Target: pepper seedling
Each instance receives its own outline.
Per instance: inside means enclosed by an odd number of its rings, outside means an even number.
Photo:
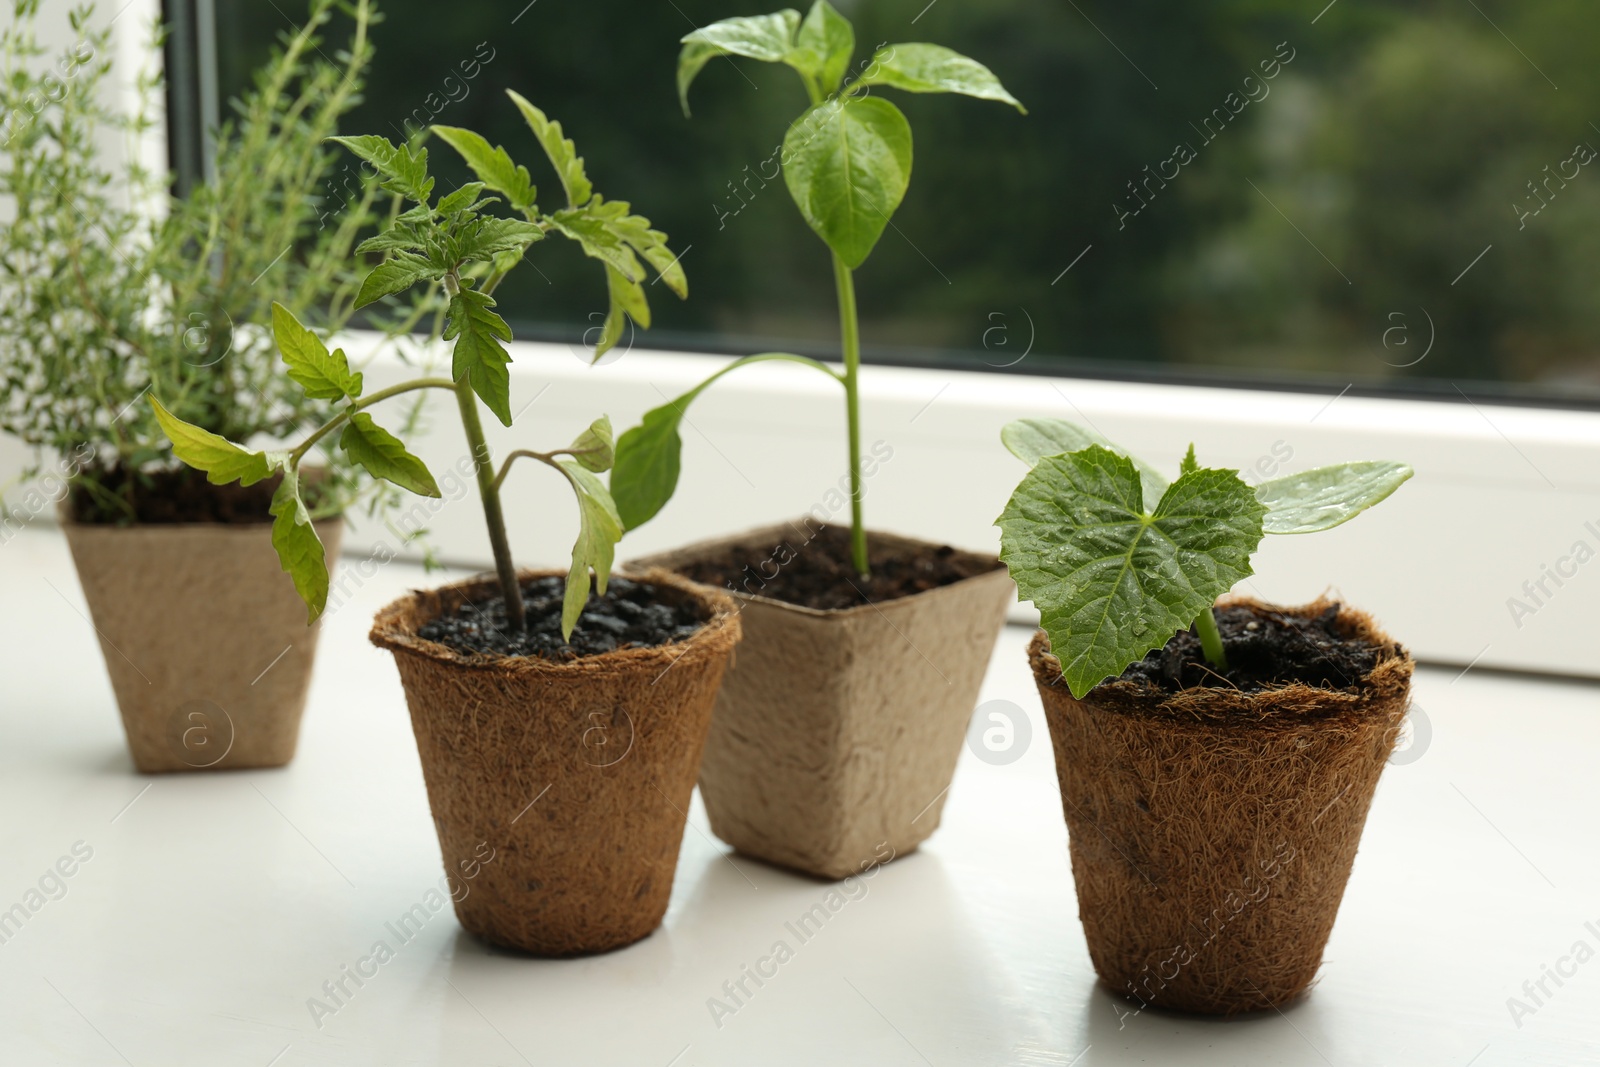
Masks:
[[[655,516],[674,494],[680,473],[681,423],[690,404],[717,379],[739,367],[776,359],[814,367],[842,385],[845,393],[852,525],[851,550],[853,568],[865,578],[869,569],[862,505],[861,445],[858,376],[861,349],[853,272],[867,259],[906,193],[912,166],[912,133],[906,117],[891,101],[870,94],[877,86],[917,93],[955,93],[1023,108],[985,65],[942,46],[924,43],[893,44],[879,48],[856,77],[847,79],[855,49],[854,27],[825,0],[817,0],[804,19],[794,10],[722,20],[683,37],[676,78],[680,101],[687,116],[689,86],[710,60],[724,55],[790,65],[803,83],[810,105],[786,132],[780,162],[786,185],[807,224],[830,248],[840,324],[843,372],[806,357],[778,352],[755,354],[732,362],[687,393],[649,412],[619,439],[611,486],[625,528],[633,529]]]
[[[337,446],[373,476],[425,497],[442,495],[430,471],[397,437],[377,425],[366,409],[401,394],[432,388],[454,392],[469,446],[509,624],[525,629],[526,614],[505,528],[499,491],[515,459],[534,458],[561,472],[577,495],[581,526],[567,578],[562,620],[563,639],[569,639],[590,592],[590,571],[603,595],[623,525],[600,474],[612,466],[614,448],[610,419],[599,418],[568,447],[545,453],[513,450],[496,471],[478,412],[480,400],[507,426],[511,423],[507,343],[513,332],[494,310],[493,291],[535,243],[552,231],[579,242],[585,253],[603,263],[611,305],[596,350],[596,358],[616,342],[629,318],[648,328],[642,257],[680,298],[688,292],[685,276],[663,235],[621,201],[607,201],[593,189],[573,143],[555,122],[515,92],[508,92],[557,172],[568,206],[546,214],[539,209],[529,172],[475,131],[438,125],[430,130],[457,151],[478,179],[434,200],[427,149],[374,136],[332,138],[373,167],[397,202],[390,226],[358,247],[358,254],[383,253],[385,258],[364,277],[356,302],[359,308],[424,283],[438,288],[447,304],[440,338],[453,342],[451,378],[422,377],[369,393],[340,348],[332,351],[284,307],[273,304],[273,335],[291,378],[311,396],[344,403],[336,414],[290,451],[255,451],[176,418],[152,395],[151,404],[179,459],[207,474],[208,482],[249,485],[281,472],[270,508],[273,547],[315,622],[325,608],[330,583],[326,556],[302,497],[301,461],[338,429]],[[501,217],[486,210],[502,200],[517,217]]]
[[[1212,607],[1217,598],[1254,572],[1250,560],[1265,534],[1310,534],[1336,527],[1388,497],[1414,473],[1406,463],[1375,461],[1341,463],[1266,481],[1252,489],[1235,470],[1200,468],[1191,445],[1174,482],[1104,438],[1061,419],[1022,419],[1008,424],[1001,433],[1008,450],[1031,466],[996,523],[1002,531],[1002,558],[1024,599],[1034,602],[1072,695],[1080,698],[1192,625],[1208,662],[1220,672],[1229,668]]]

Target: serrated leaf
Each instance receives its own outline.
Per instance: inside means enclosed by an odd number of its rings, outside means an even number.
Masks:
[[[317,334],[305,326],[283,305],[274,302],[272,306],[272,326],[275,343],[287,367],[289,377],[301,386],[310,399],[358,399],[363,389],[363,378],[359,372],[352,373],[342,348],[331,353]]]
[[[580,207],[588,201],[592,192],[592,186],[585,173],[582,158],[578,156],[573,141],[564,137],[560,123],[551,120],[540,110],[515,91],[506,91],[518,108],[554,167],[566,193],[570,207]]]
[[[423,240],[412,226],[403,224],[396,224],[389,229],[360,243],[355,250],[357,254],[380,253],[394,251],[415,251],[423,247]]]
[[[821,93],[825,96],[837,90],[853,55],[855,41],[852,25],[826,0],[817,0],[799,27],[794,46],[784,61],[814,79]]]
[[[612,201],[609,206],[619,205],[624,209],[622,213],[603,219],[603,224],[613,234],[646,260],[670,289],[682,299],[688,296],[688,283],[678,258],[667,245],[668,235],[651,227],[648,218],[628,213],[628,202]],[[641,325],[648,325],[647,321],[641,320]]]
[[[899,109],[887,101],[867,96],[830,100],[810,109],[790,127],[784,142],[783,168],[786,184],[807,223],[851,269],[859,267],[872,250],[905,194],[912,168],[912,138],[909,124]]]
[[[356,412],[350,416],[339,442],[351,460],[361,466],[374,478],[385,480],[419,495],[437,498],[441,493],[433,477],[421,460],[408,452],[401,441],[376,424],[367,412]]]
[[[503,147],[491,145],[485,138],[473,131],[452,126],[434,125],[431,129],[458,153],[481,182],[490,189],[505,196],[509,205],[516,211],[523,211],[534,207],[537,192],[526,168],[514,163]]]
[[[285,466],[283,479],[274,494],[268,511],[274,518],[271,533],[271,541],[280,561],[281,569],[290,575],[297,591],[308,610],[307,625],[313,624],[326,608],[329,580],[325,551],[318,537],[299,491],[299,473],[297,469]]]
[[[441,198],[435,206],[435,211],[442,215],[447,215],[472,208],[485,188],[484,182],[470,182]]]
[[[1027,110],[1002,85],[997,77],[983,64],[943,46],[924,43],[900,43],[879,48],[858,84],[864,86],[885,85],[915,93],[955,93],[1009,104],[1025,115]]]
[[[364,279],[356,297],[354,306],[359,309],[390,295],[404,291],[420,280],[436,280],[444,276],[445,272],[440,266],[422,257],[409,252],[400,251],[374,268]]]
[[[352,136],[337,136],[328,139],[342,145],[373,166],[384,180],[380,187],[423,205],[427,204],[435,182],[427,173],[427,149],[419,149],[414,153],[408,144],[397,147],[384,138],[376,135]]]
[[[1261,483],[1255,490],[1256,499],[1269,510],[1263,523],[1266,534],[1299,534],[1317,532],[1338,526],[1385,499],[1415,473],[1408,464],[1383,461],[1359,461],[1321,467]]]
[[[557,463],[568,478],[576,493],[580,516],[580,531],[574,545],[565,591],[562,622],[564,640],[569,640],[587,601],[590,590],[590,570],[594,572],[596,589],[601,596],[605,593],[614,559],[615,546],[624,533],[614,502],[604,484],[589,470],[573,459],[558,459]]]
[[[1187,452],[1180,464],[1180,476],[1189,472],[1200,469],[1195,454],[1194,444],[1190,442]]]
[[[1035,603],[1072,694],[1079,697],[1170,639],[1237,582],[1253,573],[1249,558],[1261,541],[1264,509],[1236,472],[1204,469],[1186,473],[1170,486],[1152,513],[1145,513],[1139,473],[1131,460],[1096,444],[1077,452],[1041,458],[1020,483],[996,524],[1002,529],[1002,555],[1023,597]]]
[[[545,232],[537,225],[520,220],[495,217],[484,217],[467,224],[456,236],[455,254],[458,262],[470,259],[486,260],[503,253],[515,253],[519,258],[529,245],[543,238]]]
[[[627,315],[642,308],[643,318],[638,320],[641,326],[647,328],[649,324],[649,311],[642,288],[622,275],[608,263],[604,267],[607,282],[608,302],[607,313],[590,359],[591,365],[597,364],[601,358],[617,344],[625,330]]]
[[[1146,511],[1153,511],[1168,487],[1168,480],[1154,468],[1096,432],[1064,420],[1052,418],[1025,418],[1011,421],[1002,429],[1001,440],[1013,455],[1032,466],[1046,456],[1077,452],[1094,444],[1130,459],[1139,471]]]
[[[489,309],[496,305],[493,299],[475,290],[463,289],[450,301],[448,321],[442,336],[444,340],[455,340],[452,362],[452,377],[458,382],[465,376],[473,390],[504,425],[511,426],[508,365],[511,359],[501,342],[512,340],[511,330],[502,318]]]
[[[578,436],[569,447],[575,454],[573,458],[588,470],[598,473],[609,470],[614,461],[615,448],[613,428],[608,416],[602,416]]]
[[[171,443],[174,455],[188,466],[206,473],[208,482],[219,485],[235,482],[248,486],[263,480],[271,473],[272,465],[265,453],[249,451],[217,435],[179,419],[164,407],[154,395],[149,395],[149,400],[161,429]]]
[[[608,224],[608,220],[596,214],[589,208],[559,210],[550,217],[553,227],[565,236],[578,242],[586,255],[600,260],[616,270],[631,281],[643,281],[646,274],[632,249]]]

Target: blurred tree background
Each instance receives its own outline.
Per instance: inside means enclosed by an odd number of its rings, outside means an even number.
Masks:
[[[1600,139],[1600,10],[1581,0],[1280,0],[1218,0],[1204,5],[1146,0],[834,0],[856,26],[858,62],[880,42],[928,40],[984,61],[1031,110],[1028,116],[968,98],[889,93],[917,132],[912,187],[891,228],[857,276],[869,359],[1000,367],[1032,351],[1010,370],[1241,376],[1256,380],[1533,397],[1588,404],[1600,397],[1600,167],[1590,166]],[[547,191],[555,179],[501,90],[514,87],[565,124],[600,191],[626,198],[670,235],[692,283],[688,303],[652,293],[657,325],[638,345],[738,352],[777,347],[836,355],[832,282],[825,250],[793,208],[772,155],[805,96],[788,68],[739,60],[716,60],[694,85],[692,120],[679,113],[673,79],[680,36],[717,18],[770,10],[753,0],[672,0],[638,3],[384,1],[373,79],[349,130],[402,137],[408,120],[468,126],[505,145]],[[499,295],[520,336],[576,340],[605,305],[597,274],[561,243]],[[299,9],[286,1],[216,0],[222,92],[230,96]],[[465,180],[449,151],[434,152],[443,176]]]

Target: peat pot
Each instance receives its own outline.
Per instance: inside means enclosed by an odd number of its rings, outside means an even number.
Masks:
[[[271,523],[153,523],[123,527],[75,522],[63,507],[59,514],[115,693],[134,764],[140,772],[276,767],[289,763],[295,752],[319,635],[319,624],[307,625],[307,611],[281,566],[271,543]],[[336,517],[314,524],[331,560],[338,554],[343,522]]]
[[[462,653],[416,635],[428,621],[499,592],[494,578],[483,578],[404,596],[378,613],[369,638],[393,652],[404,688],[457,917],[463,928],[489,942],[549,957],[599,952],[630,944],[652,933],[665,913],[717,689],[742,628],[732,600],[663,572],[629,577],[652,588],[661,600],[695,603],[705,622],[691,637],[661,647],[621,649],[561,663],[536,657]],[[521,582],[566,572],[522,572]]]
[[[836,880],[911,851],[936,830],[983,678],[1015,589],[995,557],[960,552],[976,576],[912,595],[838,610],[816,610],[761,596],[755,567],[731,593],[740,604],[745,636],[720,692],[700,778],[702,796],[714,833],[745,854],[818,876]],[[777,567],[792,553],[816,550],[803,519],[650,557],[638,563],[679,571],[699,559],[723,556],[730,548]],[[941,546],[874,532],[868,535],[874,559],[881,550],[936,550]]]
[[[1338,910],[1378,779],[1397,738],[1408,703],[1412,659],[1362,612],[1339,606],[1333,626],[1340,638],[1362,640],[1378,649],[1375,666],[1343,688],[1315,688],[1296,681],[1245,694],[1234,688],[1193,687],[1176,693],[1122,679],[1100,684],[1080,701],[1071,696],[1042,630],[1028,650],[1053,742],[1080,915],[1094,967],[1107,987],[1143,1005],[1220,1015],[1278,1006],[1302,994],[1314,980]],[[1225,603],[1302,618],[1324,615],[1337,605],[1324,601],[1284,610],[1239,597]]]

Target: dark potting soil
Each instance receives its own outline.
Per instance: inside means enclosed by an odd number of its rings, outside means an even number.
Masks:
[[[429,621],[418,630],[418,635],[467,654],[484,653],[506,656],[536,656],[561,662],[626,648],[655,647],[690,637],[707,621],[702,608],[676,591],[612,576],[604,597],[591,594],[568,643],[561,638],[561,621],[566,578],[553,576],[526,582],[522,588],[528,628],[515,632],[508,623],[503,595],[459,606],[454,612]]]
[[[797,534],[773,545],[730,546],[673,569],[691,580],[818,610],[839,610],[897,599],[958,582],[998,568],[998,561],[945,546],[888,544],[868,534],[869,578],[863,579],[851,564],[850,529],[819,525],[807,540]]]
[[[1351,689],[1376,666],[1384,650],[1367,642],[1341,635],[1335,625],[1341,606],[1334,603],[1318,616],[1309,618],[1235,605],[1216,610],[1216,617],[1230,669],[1221,673],[1206,662],[1199,638],[1190,630],[1179,631],[1164,647],[1153,651],[1126,669],[1120,678],[1174,692],[1193,687],[1220,687],[1252,692],[1297,681],[1318,688]]]
[[[96,492],[75,484],[71,498],[73,519],[83,523],[127,524],[218,523],[233,524],[266,523],[273,521],[267,510],[282,475],[277,475],[250,486],[210,484],[203,473],[187,467],[157,471],[129,471],[120,467],[109,470],[84,470],[79,478],[93,481],[100,491]],[[122,504],[112,504],[107,497],[116,497]]]

